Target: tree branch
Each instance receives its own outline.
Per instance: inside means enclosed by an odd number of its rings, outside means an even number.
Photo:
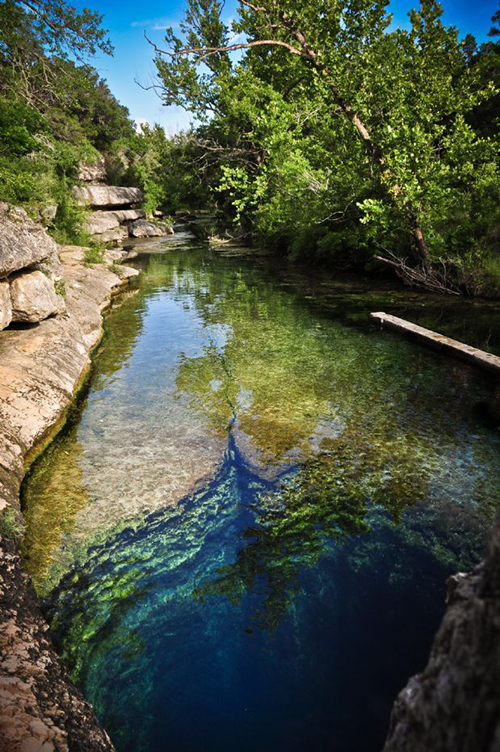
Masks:
[[[226,46],[214,47],[192,47],[174,51],[168,51],[160,48],[144,33],[145,38],[153,47],[156,53],[173,57],[181,55],[185,55],[201,53],[201,56],[194,61],[195,66],[210,56],[223,52],[229,52],[241,49],[249,49],[258,46],[276,46],[285,48],[292,54],[305,58],[306,57],[302,51],[287,43],[279,40],[260,40],[244,43],[239,43]]]

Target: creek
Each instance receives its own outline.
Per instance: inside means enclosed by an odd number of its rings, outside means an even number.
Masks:
[[[500,438],[478,408],[491,397],[491,382],[478,371],[377,328],[367,317],[371,309],[401,314],[402,295],[421,324],[431,313],[443,333],[469,335],[469,343],[487,347],[499,309],[477,308],[463,301],[444,302],[384,287],[376,295],[359,281],[345,281],[321,300],[297,290],[296,275],[276,274],[267,265],[237,254],[214,252],[185,236],[138,243],[135,264],[142,272],[135,286],[107,316],[105,340],[94,360],[91,382],[67,426],[33,467],[23,487],[23,506],[28,529],[24,545],[25,563],[43,600],[52,635],[72,675],[121,752],[281,751],[379,752],[386,736],[392,703],[410,675],[423,669],[444,608],[447,576],[478,564],[500,499]]]

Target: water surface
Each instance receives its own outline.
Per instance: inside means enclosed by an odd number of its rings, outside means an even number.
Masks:
[[[53,635],[74,677],[121,751],[188,752],[241,750],[375,752],[381,749],[393,700],[411,673],[422,669],[444,605],[446,575],[479,562],[494,511],[499,504],[499,441],[475,407],[489,398],[491,384],[471,367],[446,359],[369,324],[374,299],[357,291],[355,326],[329,304],[325,310],[253,260],[218,254],[204,248],[161,240],[145,245],[136,263],[144,271],[134,291],[108,316],[105,343],[97,358],[88,395],[70,425],[37,464],[24,488],[25,512],[29,527],[25,547],[26,562],[45,601]]]

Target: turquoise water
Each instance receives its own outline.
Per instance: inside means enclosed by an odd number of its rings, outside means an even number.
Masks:
[[[24,489],[25,514],[29,525],[24,554],[45,605],[55,640],[72,673],[120,750],[228,751],[238,749],[376,752],[382,748],[393,700],[410,675],[424,667],[432,638],[443,612],[447,574],[472,567],[481,558],[489,526],[499,502],[499,437],[482,419],[476,405],[488,399],[492,385],[474,370],[372,327],[358,300],[355,326],[305,298],[253,261],[160,241],[136,261],[143,273],[136,289],[108,316],[106,340],[96,361],[88,394],[68,427],[37,464]]]

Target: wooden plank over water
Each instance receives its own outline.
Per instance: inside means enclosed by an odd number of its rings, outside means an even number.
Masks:
[[[413,336],[420,341],[436,349],[442,350],[478,367],[495,373],[500,376],[500,357],[486,352],[425,328],[384,312],[372,312],[371,317],[379,321],[382,329],[384,326]]]

